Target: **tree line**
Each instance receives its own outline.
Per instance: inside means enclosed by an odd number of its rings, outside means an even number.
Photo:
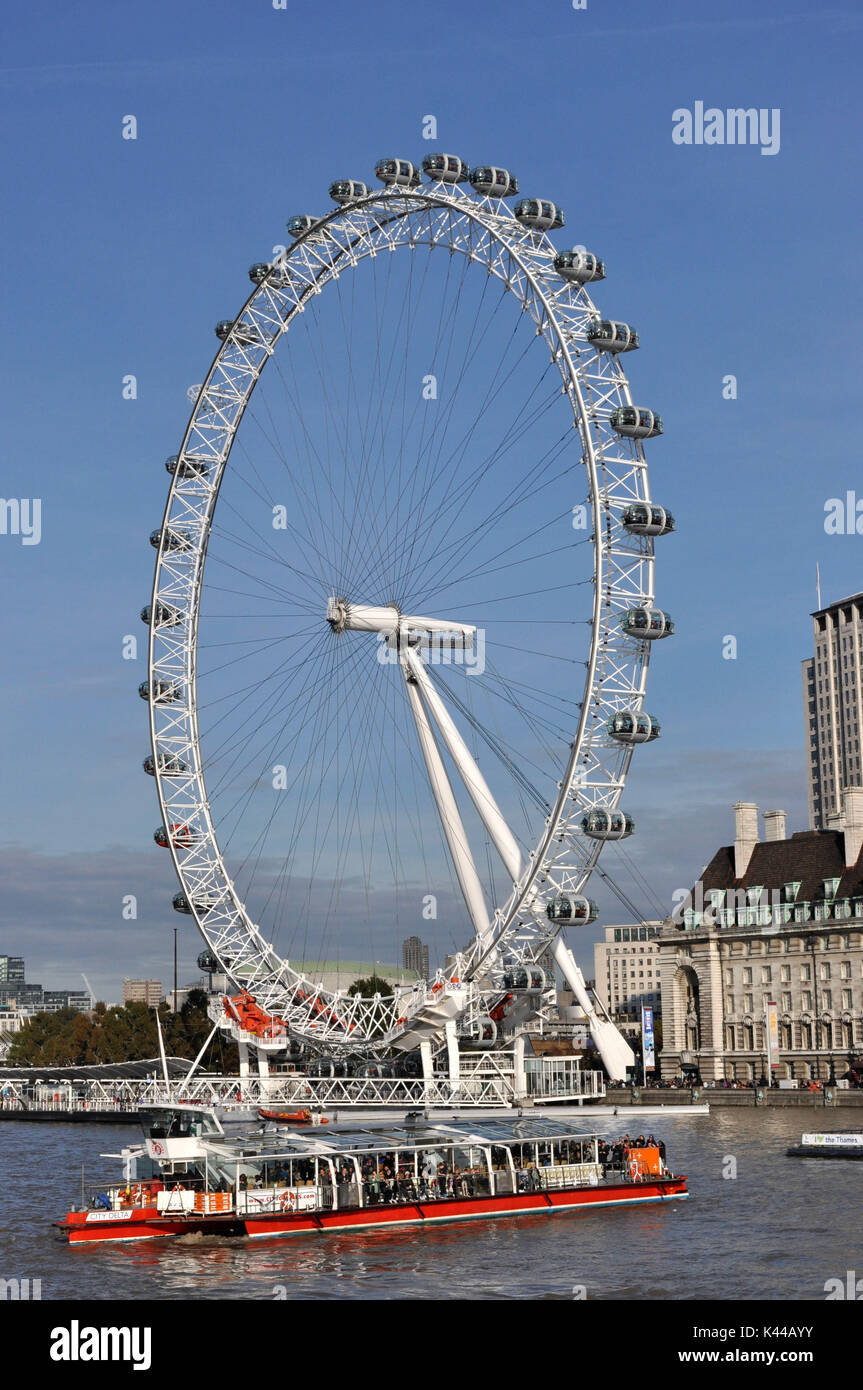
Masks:
[[[7,1061],[8,1066],[81,1065],[143,1060],[160,1056],[155,1010],[142,1002],[110,1007],[99,1001],[90,1012],[81,1012],[68,1008],[52,1013],[39,1013],[25,1023],[11,1041]],[[208,997],[202,989],[191,990],[179,1013],[172,1013],[164,1003],[158,1008],[166,1055],[192,1060],[196,1057],[213,1025],[207,1013]],[[234,1074],[238,1071],[237,1047],[219,1031],[214,1038],[201,1063],[202,1069]]]

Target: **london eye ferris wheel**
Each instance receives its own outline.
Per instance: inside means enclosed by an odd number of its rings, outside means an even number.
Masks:
[[[410,1050],[452,1026],[491,1046],[542,998],[553,959],[580,1000],[609,1074],[622,1078],[632,1051],[589,994],[562,932],[596,918],[586,887],[604,843],[631,835],[634,823],[620,803],[634,746],[657,738],[659,722],[643,708],[651,643],[674,632],[671,618],[654,604],[654,541],[674,528],[672,515],[651,499],[643,441],[663,432],[659,415],[633,402],[620,358],[640,346],[634,328],[600,314],[590,297],[606,266],[586,248],[560,249],[550,237],[564,225],[563,211],[550,200],[522,196],[511,172],[432,153],[421,164],[388,157],[375,167],[380,189],[347,179],[331,185],[332,211],[289,219],[290,245],[250,268],[252,291],[236,317],[218,322],[219,348],[197,397],[178,453],[167,460],[170,485],[162,526],[151,536],[157,555],[148,623],[150,757],[163,818],[155,839],[169,849],[182,887],[173,904],[193,917],[221,969],[292,1036],[326,1051]],[[370,999],[326,985],[333,965],[348,959],[379,960],[416,930],[432,931],[442,964],[431,976]]]

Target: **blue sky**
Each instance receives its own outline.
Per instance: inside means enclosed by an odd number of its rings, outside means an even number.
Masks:
[[[186,387],[201,380],[214,351],[213,322],[233,315],[248,292],[247,264],[270,255],[291,212],[322,209],[333,177],[367,178],[385,151],[418,159],[433,147],[513,168],[525,192],[556,198],[568,214],[560,245],[586,243],[609,263],[598,305],[639,328],[643,349],[629,360],[635,398],[662,411],[667,433],[649,449],[653,494],[675,512],[679,531],[659,549],[658,599],[677,619],[678,635],[655,651],[648,704],[663,720],[663,741],[638,755],[625,801],[640,826],[631,853],[664,902],[733,834],[730,803],[739,798],[787,807],[794,829],[806,824],[799,660],[809,654],[817,559],[825,602],[863,588],[862,536],[824,534],[824,502],[863,486],[858,459],[860,163],[860,10],[743,3],[589,1],[583,12],[563,0],[489,5],[272,7],[270,0],[118,6],[90,1],[39,8],[8,2],[2,20],[4,347],[2,496],[42,498],[42,543],[0,535],[4,587],[2,905],[0,951],[26,955],[31,978],[58,985],[85,969],[98,991],[117,998],[121,976],[167,972],[172,874],[150,838],[159,812],[139,765],[146,751],[145,709],[135,694],[144,663],[121,660],[123,634],[144,635],[136,613],[148,597],[153,557],[146,536],[159,521],[166,488],[162,459],[179,445],[188,409]],[[672,111],[695,104],[781,109],[781,150],[771,158],[755,147],[677,146],[671,141]],[[121,920],[118,898],[138,893],[139,921]],[[200,945],[183,923],[184,974]],[[422,141],[424,115],[437,117],[438,142]],[[121,399],[122,377],[136,374],[138,399]],[[121,139],[122,118],[136,115],[138,140]],[[721,659],[725,635],[737,636],[738,660]],[[722,399],[724,375],[737,376],[737,400]]]

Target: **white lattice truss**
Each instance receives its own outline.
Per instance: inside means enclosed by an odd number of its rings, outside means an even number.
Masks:
[[[601,851],[601,842],[586,839],[579,822],[587,809],[617,807],[633,749],[609,738],[605,722],[618,709],[642,709],[650,644],[621,631],[621,613],[654,601],[653,539],[629,534],[621,523],[626,504],[650,501],[646,463],[640,441],[618,437],[608,421],[614,409],[633,402],[617,355],[593,349],[585,330],[599,315],[585,288],[566,281],[552,268],[556,248],[545,233],[522,226],[504,202],[439,182],[414,189],[386,188],[334,210],[286,251],[245,303],[202,384],[182,444],[166,506],[153,586],[149,652],[151,738],[164,825],[189,827],[186,845],[167,838],[176,870],[203,937],[233,978],[244,983],[265,1011],[286,1021],[290,1033],[329,1048],[373,1049],[396,1038],[424,1008],[446,1003],[440,1014],[464,1020],[487,1013],[488,991],[504,961],[537,961],[560,928],[543,911],[553,894],[580,894]],[[366,256],[424,245],[462,254],[499,279],[533,321],[558,369],[569,401],[589,491],[594,545],[593,604],[582,706],[558,794],[537,843],[508,899],[493,910],[492,945],[475,943],[447,973],[391,998],[366,999],[327,991],[282,960],[248,915],[227,873],[210,813],[199,743],[196,704],[196,646],[199,605],[209,533],[230,448],[256,384],[281,336],[316,294]],[[167,532],[184,538],[180,548],[165,548]],[[152,696],[161,688],[176,696],[172,701]],[[176,758],[186,769],[179,774],[168,771]]]

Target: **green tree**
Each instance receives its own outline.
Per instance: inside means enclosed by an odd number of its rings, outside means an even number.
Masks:
[[[347,993],[351,995],[358,995],[365,999],[371,999],[376,994],[386,995],[392,993],[392,986],[384,979],[373,974],[372,976],[355,980],[348,988]]]

